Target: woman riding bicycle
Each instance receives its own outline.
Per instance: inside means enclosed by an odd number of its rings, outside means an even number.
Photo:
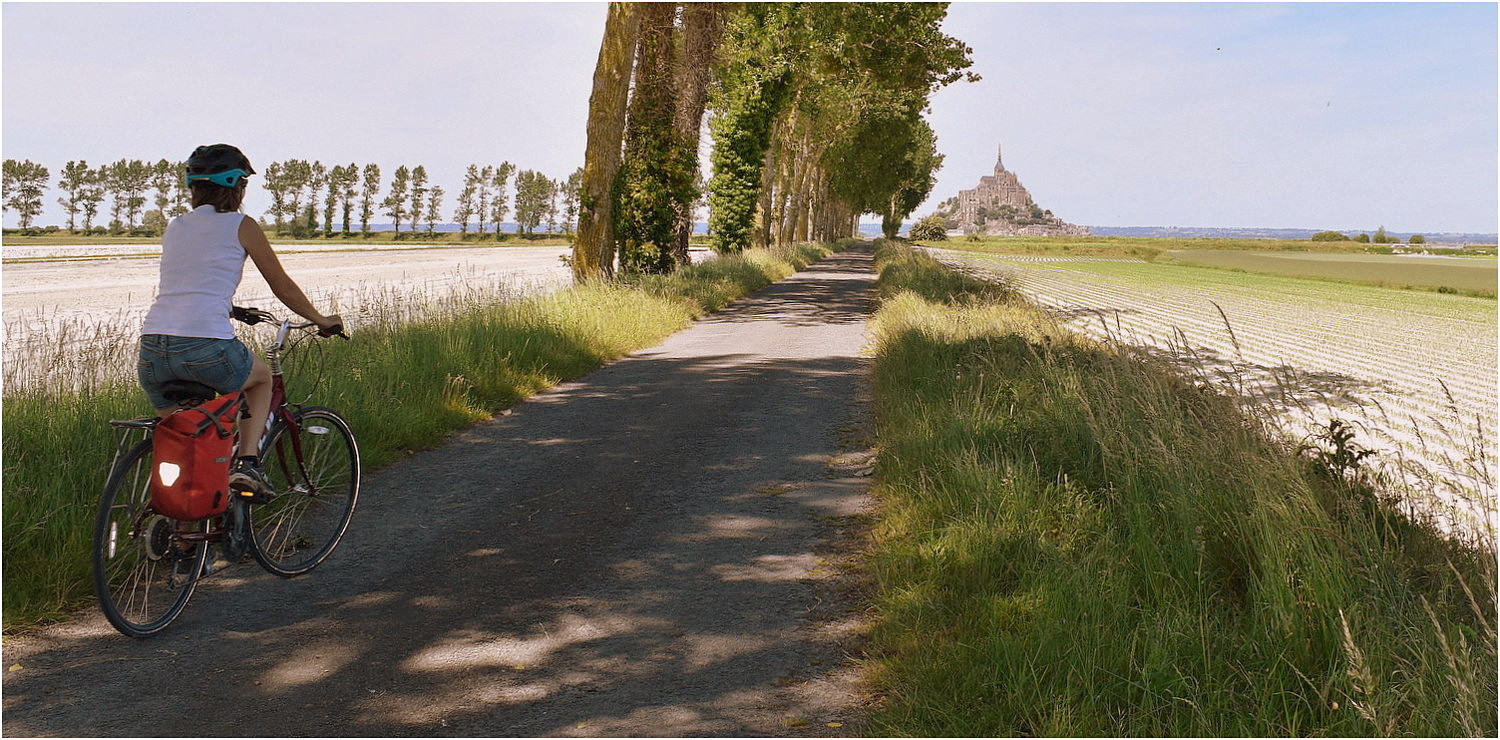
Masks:
[[[163,234],[158,294],[142,326],[138,378],[158,416],[163,418],[179,408],[162,394],[163,384],[175,380],[195,381],[223,394],[243,390],[249,417],[240,421],[240,455],[231,469],[230,488],[253,504],[267,500],[273,492],[255,455],[271,409],[271,371],[264,361],[251,353],[234,335],[229,316],[234,294],[240,282],[246,257],[252,260],[276,297],[294,312],[316,324],[324,335],[336,333],[343,323],[338,315],[322,315],[284,270],[257,221],[239,212],[246,189],[246,178],[255,172],[244,154],[234,146],[219,144],[198,147],[187,160],[185,175],[194,210],[173,219]]]

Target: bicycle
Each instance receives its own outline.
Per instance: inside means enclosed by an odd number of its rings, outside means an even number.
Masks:
[[[267,503],[248,504],[234,495],[224,513],[198,521],[177,521],[156,513],[151,506],[152,438],[158,418],[109,421],[118,436],[116,455],[99,507],[94,533],[93,572],[96,593],[108,621],[123,634],[140,639],[161,631],[181,613],[200,580],[219,570],[209,558],[210,547],[218,545],[229,565],[242,562],[247,553],[266,570],[286,579],[306,573],[323,562],[337,546],[348,526],[358,499],[361,470],[359,448],[349,425],[335,410],[289,402],[282,367],[282,353],[300,340],[315,335],[317,326],[285,319],[264,353],[273,375],[271,411],[258,453],[276,495]],[[219,395],[205,385],[179,380],[163,393],[184,407],[194,406]],[[230,316],[248,325],[277,319],[260,309],[235,307]],[[122,454],[134,432],[141,432],[141,440]]]

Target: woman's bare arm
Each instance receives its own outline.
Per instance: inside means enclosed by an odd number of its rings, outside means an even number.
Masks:
[[[339,315],[325,316],[318,311],[297,284],[286,273],[259,224],[248,216],[242,221],[239,231],[240,242],[277,298],[295,313],[318,325],[323,330],[343,325]]]

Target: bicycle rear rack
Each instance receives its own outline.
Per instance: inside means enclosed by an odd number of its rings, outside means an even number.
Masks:
[[[153,417],[122,420],[110,420],[109,424],[114,429],[115,441],[115,451],[109,471],[113,472],[121,457],[139,441],[149,438],[159,420]]]

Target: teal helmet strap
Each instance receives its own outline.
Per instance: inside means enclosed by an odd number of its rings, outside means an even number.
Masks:
[[[235,187],[241,179],[247,177],[249,173],[242,169],[232,169],[210,174],[186,174],[186,183],[190,185],[195,181],[206,180],[222,187]]]

